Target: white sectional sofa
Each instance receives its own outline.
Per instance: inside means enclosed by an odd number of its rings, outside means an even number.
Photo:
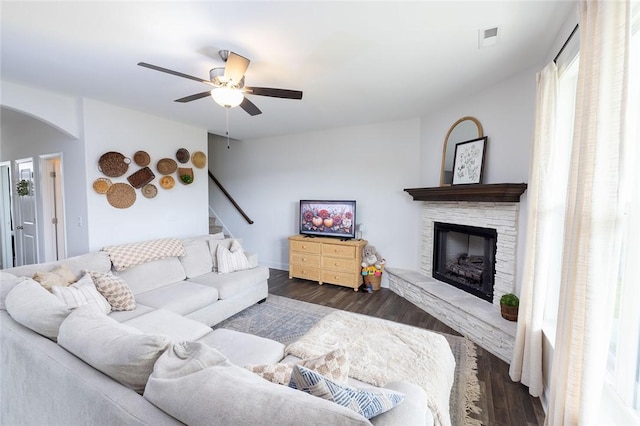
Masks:
[[[0,356],[0,423],[9,425],[97,425],[254,424],[333,424],[425,425],[433,422],[423,389],[407,383],[397,383],[386,386],[405,394],[405,400],[395,408],[369,420],[349,409],[318,397],[267,381],[242,367],[248,364],[274,364],[284,358],[284,346],[272,340],[224,329],[211,330],[211,326],[268,297],[268,268],[259,266],[255,255],[247,254],[248,269],[222,274],[214,271],[216,246],[221,245],[228,249],[233,241],[210,236],[181,240],[184,253],[152,260],[118,271],[110,252],[98,251],[56,262],[18,267],[0,272]],[[36,273],[51,271],[66,264],[79,279],[85,271],[112,274],[123,279],[135,297],[135,309],[104,314],[94,304],[71,308],[30,278]]]

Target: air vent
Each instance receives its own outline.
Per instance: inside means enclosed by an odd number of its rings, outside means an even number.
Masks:
[[[481,29],[478,31],[479,37],[479,45],[478,45],[480,49],[493,46],[497,44],[499,35],[498,27],[491,27],[489,28]]]

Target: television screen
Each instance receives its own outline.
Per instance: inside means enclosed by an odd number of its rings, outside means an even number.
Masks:
[[[301,200],[299,213],[300,217],[300,234],[331,237],[338,237],[346,239],[355,238],[356,201],[332,201],[320,200],[316,201],[306,200]]]

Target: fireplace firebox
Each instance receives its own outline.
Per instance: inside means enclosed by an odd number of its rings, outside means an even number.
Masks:
[[[447,283],[489,302],[493,301],[497,233],[495,229],[476,227],[438,222],[434,222],[433,261],[433,267],[432,274],[434,278]]]

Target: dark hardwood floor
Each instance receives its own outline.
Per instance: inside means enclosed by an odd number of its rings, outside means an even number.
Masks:
[[[361,291],[355,293],[352,289],[328,284],[320,285],[316,282],[299,279],[289,279],[287,271],[270,269],[269,292],[273,294],[312,303],[382,318],[435,331],[460,336],[457,332],[411,303],[389,290],[384,288],[372,293]],[[537,426],[544,424],[544,413],[539,399],[530,396],[526,387],[518,383],[512,382],[508,374],[508,364],[477,345],[477,354],[478,374],[482,395],[477,404],[482,409],[481,413],[471,415],[487,426]]]

